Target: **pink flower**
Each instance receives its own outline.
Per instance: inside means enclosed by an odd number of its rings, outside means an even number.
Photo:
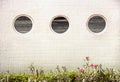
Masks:
[[[90,66],[96,69],[98,66],[99,65],[93,64],[90,65]]]
[[[82,73],[86,70],[84,68],[80,68],[80,72]]]
[[[89,56],[86,56],[86,60],[89,61]]]
[[[94,65],[95,70],[98,66],[99,65],[94,64]]]
[[[89,65],[92,67],[94,67],[94,64]]]

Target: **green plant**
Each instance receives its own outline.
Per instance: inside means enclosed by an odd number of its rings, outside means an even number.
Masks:
[[[29,75],[23,74],[10,74],[9,77],[9,82],[28,82],[28,79]]]
[[[57,71],[52,71],[45,73],[44,70],[40,69],[41,70],[36,69],[36,68],[32,63],[29,67],[30,71],[30,74],[24,74],[26,73],[20,74],[22,73],[18,74],[12,73],[7,72],[7,74],[3,73],[0,74],[0,82],[120,82],[120,72],[119,70],[115,70],[110,68],[103,68],[101,64],[100,65],[91,63],[89,57],[86,57],[85,60],[85,65],[84,63],[83,67],[77,69],[79,70],[76,70],[68,71],[66,67],[64,66],[61,67],[61,69],[58,65],[56,68]]]

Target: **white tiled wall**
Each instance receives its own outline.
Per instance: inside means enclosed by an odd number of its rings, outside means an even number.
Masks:
[[[49,70],[50,69],[54,68],[58,65],[63,66],[61,65],[65,65],[69,68],[76,68],[82,64],[85,56],[90,56],[93,62],[98,64],[101,63],[105,66],[115,67],[120,68],[120,1],[118,0],[0,0],[0,71],[4,71],[8,70],[13,71],[25,71],[31,63],[33,63],[37,66],[40,66]],[[86,24],[89,18],[89,17],[94,14],[99,14],[104,16],[106,20],[106,27],[104,31],[98,34],[95,34],[89,31]],[[17,16],[22,15],[20,14],[28,15],[32,19],[33,25],[31,31],[25,34],[18,33],[15,29],[14,26],[14,21]],[[69,22],[69,28],[66,32],[62,34],[58,34],[53,31],[50,26],[52,20],[54,16],[60,16],[58,15],[62,15],[67,17]]]

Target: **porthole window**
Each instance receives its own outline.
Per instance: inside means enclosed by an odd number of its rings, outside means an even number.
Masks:
[[[63,33],[67,31],[69,26],[69,24],[68,20],[64,17],[57,17],[53,19],[52,24],[53,25],[51,25],[53,30],[57,33]]]
[[[32,23],[31,19],[26,16],[21,16],[17,18],[14,23],[14,26],[17,31],[21,33],[25,33],[29,32],[32,28]]]
[[[88,27],[90,30],[91,31],[95,33],[99,33],[103,31],[105,29],[106,23],[105,19],[101,16],[93,16],[89,19],[88,23]]]

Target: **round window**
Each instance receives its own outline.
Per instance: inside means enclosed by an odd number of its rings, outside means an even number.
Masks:
[[[91,31],[95,33],[99,33],[103,31],[105,29],[106,23],[105,19],[103,17],[99,16],[94,16],[90,18],[88,22],[88,26]]]
[[[15,21],[14,25],[16,30],[21,33],[25,33],[29,32],[32,28],[32,23],[31,19],[25,16],[22,16],[18,17]]]
[[[57,33],[62,33],[66,32],[69,26],[69,24],[68,20],[64,17],[57,17],[53,19],[52,24],[53,25],[51,25],[53,30]]]

